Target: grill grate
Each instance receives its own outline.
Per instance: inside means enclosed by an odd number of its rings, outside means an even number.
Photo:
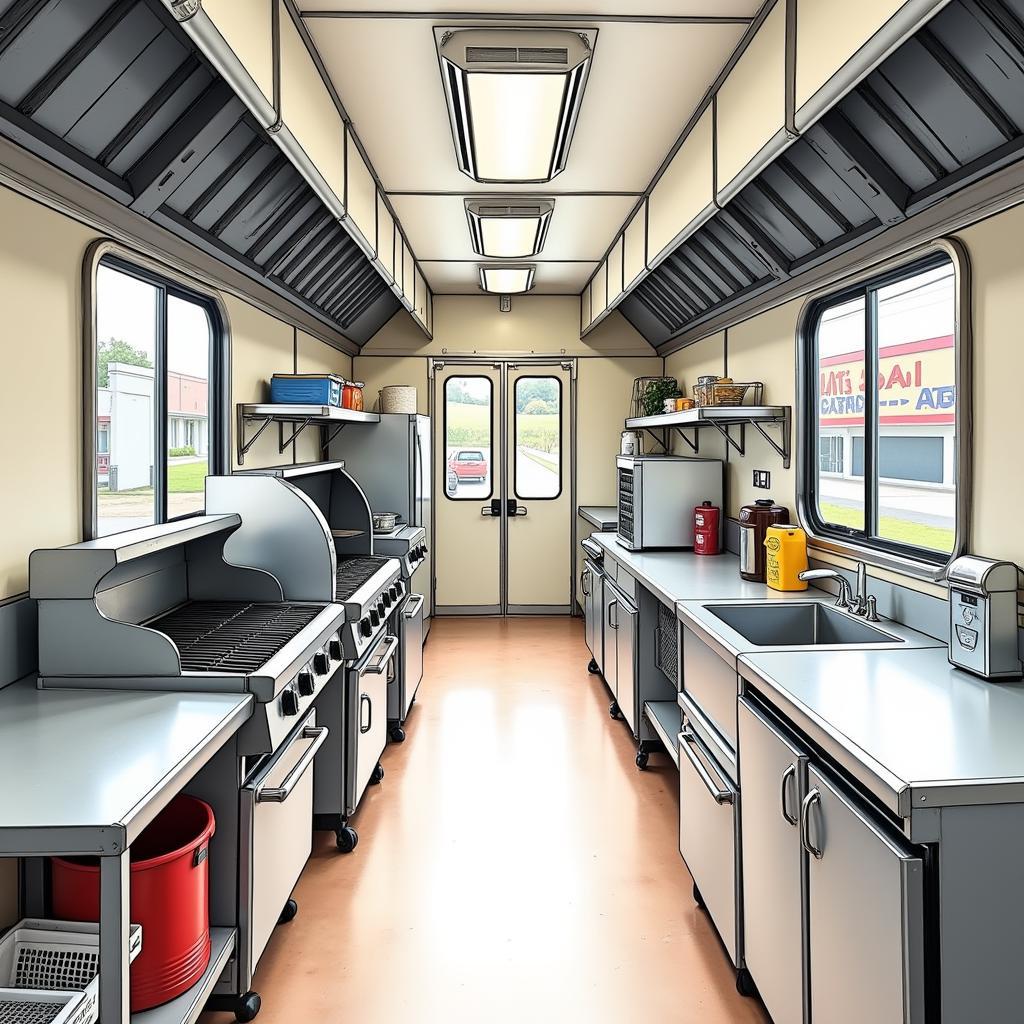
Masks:
[[[258,604],[238,602],[193,602],[149,624],[167,636],[178,646],[183,670],[198,671],[218,670],[236,672],[250,672],[258,670],[315,618],[323,608],[319,605],[278,603]]]
[[[67,1004],[62,1002],[39,1002],[17,1001],[6,999],[0,997],[0,1020],[5,1024],[51,1024],[64,1010]]]
[[[347,600],[382,567],[386,564],[387,559],[383,557],[369,556],[343,560],[339,563],[336,579],[336,599],[340,601]]]

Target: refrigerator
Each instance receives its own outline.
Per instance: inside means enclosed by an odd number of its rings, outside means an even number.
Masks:
[[[425,529],[428,547],[432,542],[431,527],[432,504],[431,423],[429,416],[410,414],[382,414],[378,424],[348,425],[331,444],[330,458],[344,460],[346,470],[361,486],[374,512],[395,512],[406,522]],[[432,614],[432,555],[428,555],[413,577],[413,590],[425,597],[425,632]]]

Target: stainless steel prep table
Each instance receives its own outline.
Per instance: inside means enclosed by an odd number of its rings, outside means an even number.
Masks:
[[[99,855],[101,867],[100,971],[100,1017],[104,1024],[126,1024],[130,1019],[128,961],[130,846],[140,833],[252,714],[253,698],[250,694],[67,690],[37,690],[32,679],[24,679],[0,691],[0,776],[10,781],[0,808],[0,856]],[[137,1015],[138,1021],[191,1022],[200,1014],[206,997],[194,990],[156,1010]],[[216,929],[210,968],[196,987],[211,990],[235,946],[234,931]]]

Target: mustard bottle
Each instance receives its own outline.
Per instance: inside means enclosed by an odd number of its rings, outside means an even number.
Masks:
[[[769,587],[778,591],[802,591],[808,588],[808,583],[799,579],[799,574],[808,569],[807,539],[804,530],[794,525],[774,525],[767,528],[765,541],[766,555],[766,582]]]

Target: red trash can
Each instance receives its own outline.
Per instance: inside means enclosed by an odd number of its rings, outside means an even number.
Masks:
[[[130,968],[132,1013],[138,1012],[170,1001],[193,986],[207,969],[211,954],[208,902],[208,847],[216,826],[211,806],[196,798],[179,794],[151,823],[131,846],[130,920],[142,926],[143,949]],[[99,866],[97,858],[52,858],[53,915],[61,919],[92,922],[99,921]]]

